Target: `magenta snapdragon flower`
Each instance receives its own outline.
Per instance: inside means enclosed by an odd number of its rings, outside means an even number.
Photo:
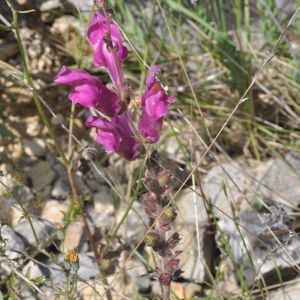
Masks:
[[[139,121],[138,127],[139,131],[144,138],[150,143],[154,143],[158,141],[160,137],[160,132],[162,127],[163,121],[163,117],[161,117],[157,119],[155,119],[148,114],[144,109],[143,111]]]
[[[159,139],[164,117],[169,111],[168,105],[176,100],[167,94],[158,77],[160,69],[158,66],[151,66],[146,79],[146,87],[141,98],[141,107],[140,118],[138,124],[138,129],[133,128],[133,122],[132,115],[127,106],[129,96],[124,83],[122,64],[128,53],[127,49],[122,42],[120,30],[109,14],[103,16],[99,12],[95,12],[92,17],[88,28],[87,35],[89,43],[93,50],[93,63],[97,66],[106,67],[114,85],[113,90],[108,89],[100,80],[81,69],[73,69],[63,66],[54,78],[54,82],[65,85],[71,85],[72,88],[68,96],[71,101],[79,104],[85,107],[93,107],[104,115],[103,117],[91,116],[86,120],[86,126],[96,128],[96,141],[104,146],[105,151],[110,152],[115,152],[127,159],[133,160],[144,151],[144,147],[141,141],[141,136],[149,143],[156,143]]]
[[[139,130],[148,142],[153,143],[157,142],[159,138],[159,133],[161,129],[163,121],[163,117],[169,112],[168,105],[174,102],[175,98],[167,94],[160,81],[158,77],[158,73],[161,69],[157,66],[151,66],[148,72],[146,80],[146,87],[144,91],[141,99],[142,111],[141,117],[138,126]]]
[[[123,60],[127,57],[128,53],[128,49],[123,45],[120,31],[116,23],[111,19],[109,19],[109,24],[106,17],[102,15],[98,12],[95,12],[92,17],[90,23],[88,27],[87,35],[89,43],[93,50],[93,62],[95,66],[106,67],[115,85],[120,85],[121,78],[119,78],[120,72],[122,69],[122,64]],[[113,46],[114,50],[112,48]]]
[[[71,69],[63,65],[57,75],[53,78],[54,82],[64,85],[71,85],[72,89],[68,96],[71,101],[79,104],[85,107],[93,107],[98,110],[102,113],[109,117],[114,117],[120,110],[120,102],[117,94],[110,90],[99,80],[85,71],[80,69]]]
[[[143,147],[141,143],[137,140],[128,123],[126,115],[122,114],[115,117],[110,121],[104,118],[91,116],[87,119],[85,123],[87,127],[96,127],[96,141],[104,146],[105,152],[116,152],[121,156],[129,160],[133,160],[143,151]]]

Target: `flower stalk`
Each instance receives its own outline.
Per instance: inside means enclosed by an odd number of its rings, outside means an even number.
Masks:
[[[169,199],[170,189],[170,184],[172,180],[171,174],[167,171],[161,168],[159,164],[158,165],[159,156],[157,151],[153,151],[150,157],[147,159],[146,164],[147,171],[144,181],[145,186],[148,191],[140,197],[140,201],[145,205],[145,213],[151,218],[155,220],[155,228],[147,233],[145,240],[145,244],[153,249],[161,258],[161,266],[156,268],[157,277],[163,288],[163,299],[166,300],[170,299],[170,288],[171,282],[179,277],[182,272],[179,266],[180,261],[178,257],[180,255],[181,251],[174,250],[180,241],[179,233],[175,232],[168,236],[167,234],[172,228],[171,224],[175,221],[177,215],[175,207],[171,204]]]
[[[13,18],[11,26],[13,29],[19,48],[20,52],[22,68],[23,68],[24,78],[27,85],[30,89],[32,93],[35,105],[39,114],[53,141],[56,149],[59,154],[63,164],[67,171],[69,183],[70,184],[73,196],[73,200],[76,204],[79,209],[83,224],[83,227],[89,241],[96,260],[99,268],[100,268],[99,261],[99,255],[94,238],[90,230],[84,210],[78,193],[77,188],[72,170],[70,161],[67,158],[58,141],[54,131],[40,101],[39,96],[35,89],[29,70],[26,59],[24,46],[21,37],[19,28],[18,13],[15,9],[13,5],[11,0],[6,0],[12,12]],[[30,224],[32,228],[32,224],[30,220]],[[35,231],[33,230],[33,231],[35,235]],[[40,245],[37,246],[40,248]]]
[[[169,112],[168,105],[176,100],[168,95],[159,78],[161,68],[157,66],[150,66],[146,79],[145,87],[140,99],[140,105],[133,109],[129,106],[130,102],[129,88],[124,80],[123,63],[128,54],[128,48],[122,43],[121,33],[118,26],[112,18],[112,11],[105,0],[95,0],[96,7],[101,9],[103,13],[95,12],[90,21],[87,32],[87,39],[93,51],[93,64],[97,67],[103,67],[107,70],[113,84],[113,88],[108,88],[97,78],[91,75],[87,71],[79,69],[73,69],[63,66],[53,79],[55,83],[72,86],[68,97],[71,102],[86,107],[93,108],[97,113],[88,117],[85,122],[86,127],[96,129],[96,142],[102,145],[107,153],[116,153],[128,160],[133,160],[145,154],[145,146],[159,141],[164,118]],[[154,229],[148,232],[145,241],[161,258],[161,266],[157,270],[157,277],[164,288],[164,300],[170,299],[170,283],[181,275],[178,256],[182,252],[174,250],[180,240],[179,234],[175,232],[171,235],[166,234],[172,229],[171,224],[176,218],[176,209],[170,202],[168,196],[170,189],[171,175],[160,167],[157,162],[159,155],[155,150],[146,161],[146,176],[144,184],[148,191],[139,199],[145,204],[145,210],[149,217],[156,220],[156,225]],[[96,246],[91,242],[91,248]],[[97,254],[96,258],[102,258]]]

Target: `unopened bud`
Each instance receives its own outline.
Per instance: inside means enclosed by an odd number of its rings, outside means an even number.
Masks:
[[[178,244],[180,240],[180,237],[178,233],[176,232],[175,232],[168,238],[167,243],[168,249],[174,249]]]
[[[64,260],[64,265],[65,269],[69,271],[69,270],[73,269],[71,270],[76,273],[78,271],[79,267],[79,259],[77,251],[74,248],[73,250],[69,250],[65,255]]]
[[[151,192],[147,192],[140,197],[140,201],[145,205],[145,211],[149,217],[155,218],[157,215],[157,196],[155,193]]]
[[[159,282],[163,285],[169,285],[172,279],[172,278],[171,274],[165,272],[160,274],[158,280],[159,278]]]
[[[160,223],[165,225],[169,224],[174,221],[177,215],[177,214],[174,207],[170,205],[171,206],[166,207],[160,217]]]
[[[107,1],[103,0],[94,0],[94,5],[98,8],[104,9],[104,10],[108,9],[108,6]]]
[[[144,179],[144,184],[146,188],[150,191],[154,192],[156,194],[160,195],[163,191],[162,187],[161,187],[155,177],[149,176]]]
[[[157,181],[160,187],[162,187],[162,188],[169,184],[171,180],[171,174],[166,170],[162,170],[164,171],[159,172],[157,176]]]
[[[156,232],[154,231],[150,231],[147,235],[145,239],[145,241],[146,245],[152,247],[155,252],[163,251],[166,247],[166,243],[162,237]]]
[[[165,265],[165,271],[166,271],[172,274],[178,269],[179,269],[179,264],[180,260],[176,258],[173,258],[169,260]]]
[[[158,163],[159,158],[159,154],[157,150],[154,150],[149,158],[147,158],[146,163],[146,167],[148,171],[151,175],[154,175],[158,173],[160,169],[160,167]]]

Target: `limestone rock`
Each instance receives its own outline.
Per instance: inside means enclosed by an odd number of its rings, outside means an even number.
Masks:
[[[66,203],[62,203],[56,200],[48,200],[45,204],[42,211],[41,218],[46,220],[54,224],[56,223],[60,223],[63,221],[64,215],[63,213],[66,213],[68,209],[68,204]]]
[[[60,178],[55,182],[51,191],[51,195],[54,199],[63,200],[67,199],[71,193],[71,192],[67,178]]]
[[[256,183],[257,194],[266,199],[270,200],[274,202],[279,202],[284,204],[292,209],[294,209],[298,207],[300,203],[300,155],[291,153],[288,153],[285,157],[274,160],[269,162],[265,172],[261,173],[259,179]]]
[[[287,284],[280,285],[278,289],[274,290],[268,292],[268,297],[265,299],[270,300],[279,300],[286,299],[293,300],[297,300],[299,299],[300,291],[300,284],[299,277],[293,281],[287,282]]]
[[[182,276],[186,279],[198,283],[203,283],[207,278],[208,271],[207,266],[211,270],[216,248],[214,240],[214,233],[211,231],[208,220],[208,216],[203,201],[203,199],[192,190],[186,189],[181,192],[175,201],[178,211],[178,215],[175,221],[175,229],[180,235],[182,239],[176,249],[176,250],[183,251],[180,256],[180,267],[184,272]],[[198,231],[196,229],[198,225]],[[199,240],[199,246],[197,243]]]
[[[32,158],[42,158],[46,156],[46,147],[45,143],[42,139],[38,138],[31,139],[33,140],[26,139],[23,141],[23,145],[25,154]]]
[[[244,169],[245,167],[236,162],[228,162],[216,166],[212,168],[204,179],[204,183],[203,188],[206,196],[214,205],[218,209],[215,209],[215,213],[218,217],[223,218],[227,215],[231,215],[232,207],[231,209],[232,204],[236,210],[240,210],[242,206],[247,206],[247,202],[245,200],[245,196],[250,190],[253,176],[251,168]]]
[[[228,236],[233,256],[236,263],[243,266],[243,273],[248,286],[252,286],[257,278],[263,278],[267,284],[274,284],[282,280],[278,278],[278,270],[280,270],[281,276],[284,280],[290,279],[296,276],[294,269],[300,262],[300,238],[294,234],[291,227],[292,221],[289,217],[286,209],[280,204],[266,206],[262,211],[253,211],[255,210],[241,212],[235,223],[226,219],[219,221],[220,230]],[[249,258],[252,257],[253,264]]]
[[[45,222],[47,221],[42,221],[36,218],[31,218],[32,225],[34,229],[35,233],[33,233],[32,228],[28,220],[24,219],[21,220],[14,228],[15,231],[19,234],[31,245],[37,246],[37,244],[36,237],[37,237],[39,244],[43,244],[51,238],[54,233],[55,229],[54,226],[49,223]]]
[[[4,247],[6,256],[10,259],[15,259],[13,258],[21,257],[23,252],[25,251],[25,247],[24,240],[10,227],[4,224],[1,228],[1,239],[4,243]]]
[[[98,192],[93,195],[94,207],[95,211],[98,213],[109,215],[111,215],[114,211],[114,203],[115,201],[112,192],[107,186],[103,185],[99,188],[99,192]]]
[[[38,191],[39,191],[43,190],[46,186],[51,185],[56,175],[54,171],[53,171],[51,167],[51,163],[47,161],[40,161],[32,167],[28,172],[28,176],[30,179],[32,183],[33,188]]]

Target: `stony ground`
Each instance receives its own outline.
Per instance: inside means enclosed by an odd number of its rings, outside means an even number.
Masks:
[[[268,292],[270,299],[296,298],[300,291],[299,282],[300,240],[298,236],[300,195],[300,155],[288,152],[283,157],[258,161],[243,157],[230,158],[224,155],[203,160],[196,172],[202,179],[202,187],[194,186],[192,178],[182,185],[193,167],[186,164],[176,138],[168,137],[161,147],[164,166],[171,171],[178,180],[174,184],[174,199],[178,212],[175,228],[182,237],[179,247],[183,250],[181,258],[182,277],[171,287],[180,299],[189,299],[193,296],[207,295],[219,297],[214,290],[235,295],[242,295],[241,286],[236,274],[236,265],[242,266],[246,285],[253,288],[253,294],[258,288],[254,285],[263,275],[265,285],[274,287]],[[63,264],[65,253],[75,248],[79,255],[78,283],[72,298],[79,299],[102,299],[103,291],[98,270],[81,222],[73,205],[67,174],[51,140],[36,111],[30,91],[10,71],[0,76],[1,108],[0,120],[14,136],[1,136],[0,153],[0,179],[1,267],[0,274],[2,295],[7,295],[11,290],[17,299],[45,299],[41,293],[54,300],[56,294],[64,298],[68,281]],[[137,180],[144,161],[127,162],[115,156],[107,156],[93,140],[82,124],[85,111],[76,110],[74,123],[75,147],[74,165],[76,184],[83,199],[90,227],[100,247],[107,243],[107,237],[122,218],[127,208],[132,204],[128,217],[122,225],[112,246],[110,256],[102,259],[114,299],[154,299],[160,295],[160,286],[151,276],[156,264],[151,253],[143,244],[139,247],[149,223],[142,204],[138,201],[130,203],[130,194]],[[23,15],[21,34],[27,48],[29,65],[38,91],[46,104],[46,109],[63,149],[67,152],[68,134],[61,124],[67,124],[70,112],[70,105],[66,98],[66,92],[52,85],[51,79],[61,64],[71,64],[75,61],[69,53],[80,41],[80,22],[70,14],[58,17],[49,13],[50,9],[59,9],[60,2],[53,1],[37,2],[38,17]],[[12,35],[0,31],[0,60],[20,70],[18,47]],[[204,148],[195,131],[183,126],[177,137],[184,142],[194,141],[196,161],[201,159]],[[96,148],[96,159],[93,164],[82,165],[81,156],[88,147]],[[225,250],[223,235],[227,236],[231,251],[231,256]],[[66,225],[62,242],[57,224]],[[205,197],[211,201],[212,211],[208,215]],[[217,289],[210,289],[211,277],[215,277]],[[31,5],[31,1],[19,1],[24,9]],[[13,271],[17,274],[14,283],[8,283]],[[249,249],[254,262],[254,269],[248,259]],[[281,285],[276,274],[279,268],[282,279]],[[9,10],[0,9],[6,13],[9,19]]]

